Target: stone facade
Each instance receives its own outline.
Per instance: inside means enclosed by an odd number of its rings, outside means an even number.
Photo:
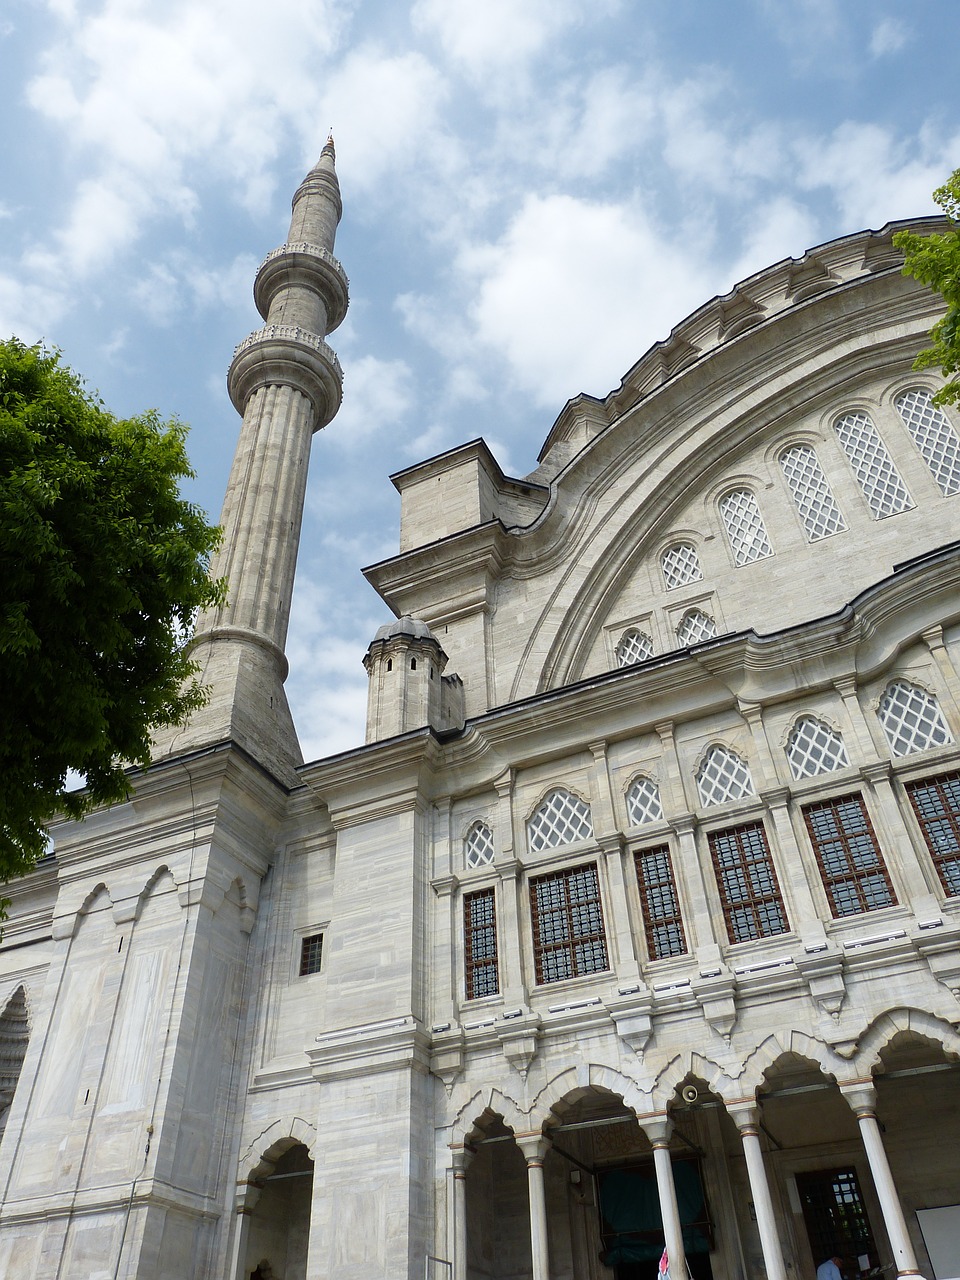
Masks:
[[[580,396],[563,408],[532,476],[507,478],[479,440],[394,476],[403,501],[399,554],[366,572],[396,617],[370,643],[367,743],[332,759],[302,764],[283,694],[283,651],[311,435],[338,407],[340,368],[325,339],[346,312],[346,279],[332,254],[340,204],[331,143],[296,195],[289,241],[260,267],[255,295],[266,325],[237,349],[229,389],[244,422],[223,515],[230,604],[198,623],[197,652],[214,696],[183,731],[164,735],[130,802],[56,829],[55,855],[16,886],[0,953],[1,1275],[78,1280],[248,1280],[625,1280],[652,1275],[666,1243],[673,1280],[801,1280],[835,1252],[851,1280],[875,1269],[943,1280],[960,1264],[960,751],[960,420],[930,405],[937,379],[910,371],[940,303],[901,275],[889,228],[846,237],[761,272],[685,320],[602,401]]]

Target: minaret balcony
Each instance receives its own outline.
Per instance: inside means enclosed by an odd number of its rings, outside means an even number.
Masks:
[[[267,255],[258,269],[254,287],[255,303],[261,315],[267,320],[272,305],[279,294],[287,289],[306,289],[321,298],[326,314],[326,333],[333,332],[343,320],[348,306],[348,279],[340,263],[330,251],[319,245],[301,241],[282,245]]]
[[[268,325],[251,334],[236,347],[228,375],[228,391],[234,407],[242,415],[251,396],[262,388],[273,385],[292,387],[309,399],[315,412],[314,431],[326,425],[339,409],[342,397],[342,370],[335,352],[316,334],[296,326]]]

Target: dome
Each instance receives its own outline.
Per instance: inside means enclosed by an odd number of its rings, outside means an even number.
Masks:
[[[374,642],[385,641],[398,637],[403,636],[421,640],[428,640],[438,643],[435,637],[425,622],[410,615],[404,615],[399,618],[380,627],[375,634]]]

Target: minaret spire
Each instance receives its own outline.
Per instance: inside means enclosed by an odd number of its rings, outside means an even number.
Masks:
[[[238,743],[282,780],[289,780],[301,756],[283,688],[287,667],[284,651],[302,518],[311,437],[336,414],[341,402],[342,374],[336,355],[323,339],[342,322],[348,306],[348,281],[332,250],[342,208],[332,133],[317,160],[294,194],[288,242],[266,256],[255,277],[254,299],[265,324],[237,346],[227,379],[230,397],[243,421],[221,517],[223,541],[211,572],[228,580],[228,599],[224,607],[200,615],[192,654],[201,665],[200,678],[210,689],[210,699],[183,730],[172,730],[157,740],[156,755],[171,755],[229,739]]]

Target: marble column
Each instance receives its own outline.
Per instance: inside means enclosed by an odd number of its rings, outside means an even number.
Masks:
[[[893,1253],[898,1276],[918,1276],[920,1273],[905,1219],[884,1147],[876,1114],[876,1090],[872,1084],[857,1083],[841,1087],[841,1092],[856,1116],[884,1220],[884,1224]]]
[[[759,1137],[759,1117],[756,1105],[749,1103],[732,1106],[726,1108],[737,1126],[743,1146],[747,1170],[757,1221],[767,1280],[786,1280],[786,1273],[773,1204]]]
[[[667,1116],[640,1120],[640,1126],[651,1142],[653,1148],[656,1179],[671,1280],[687,1280],[688,1274],[683,1243],[682,1231],[669,1146],[673,1123]]]
[[[532,1265],[532,1280],[549,1280],[549,1259],[548,1228],[543,1163],[550,1143],[539,1134],[517,1138],[517,1143],[527,1163]]]
[[[454,1213],[452,1258],[453,1258],[453,1280],[467,1280],[467,1218],[466,1171],[472,1158],[472,1152],[463,1149],[452,1151]]]

